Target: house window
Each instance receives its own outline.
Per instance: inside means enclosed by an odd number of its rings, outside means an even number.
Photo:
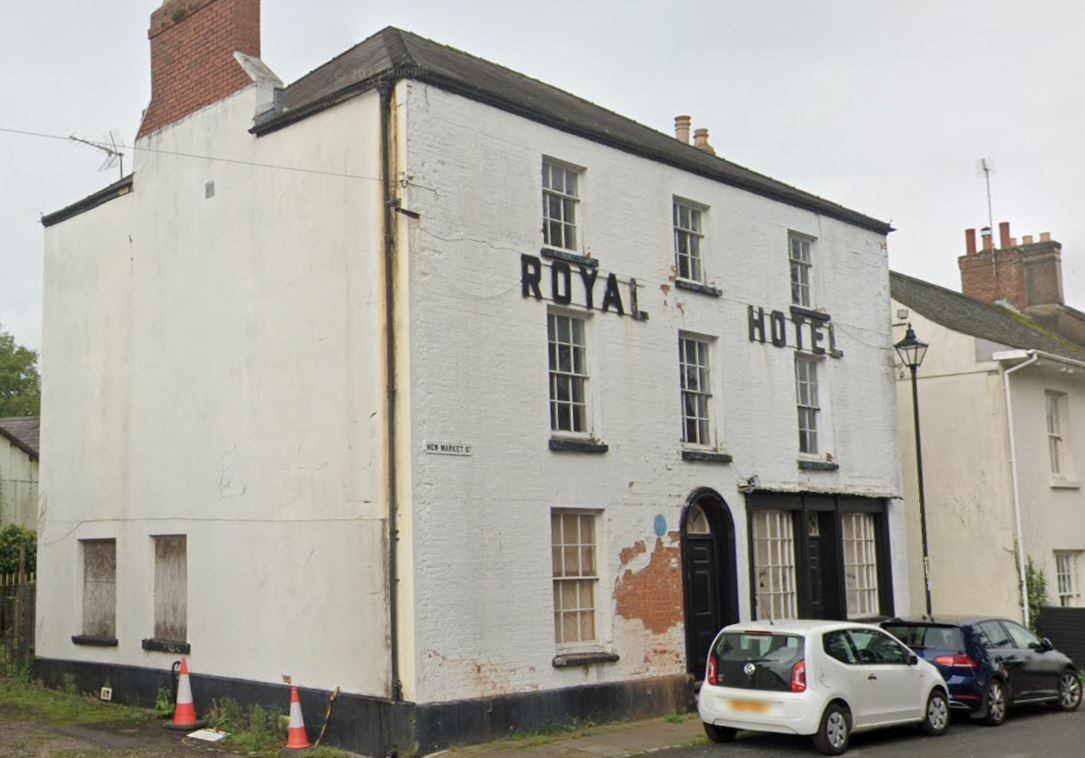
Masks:
[[[811,275],[812,265],[811,250],[812,244],[811,239],[792,234],[789,237],[789,254],[790,268],[791,298],[794,305],[808,308],[812,307],[811,286]]]
[[[1050,467],[1051,474],[1055,476],[1064,476],[1063,458],[1064,454],[1064,442],[1062,429],[1061,410],[1065,396],[1061,393],[1047,391],[1045,395],[1046,405],[1046,418]]]
[[[753,534],[756,589],[757,617],[761,619],[788,619],[797,617],[797,599],[793,521],[791,513],[783,511],[759,510],[753,513]]]
[[[1055,551],[1056,565],[1057,589],[1060,606],[1065,607],[1074,605],[1079,595],[1078,586],[1078,552],[1069,552]]]
[[[844,564],[847,613],[848,619],[879,614],[877,556],[875,522],[874,515],[867,513],[843,513],[842,520]]]
[[[543,208],[543,223],[544,245],[569,250],[577,250],[577,237],[578,171],[545,159],[542,166]]]
[[[684,443],[695,445],[711,445],[709,425],[709,403],[711,396],[711,389],[709,371],[709,343],[702,339],[680,335],[679,340],[679,349],[683,434],[682,439]]]
[[[549,376],[550,382],[550,423],[552,432],[588,433],[586,386],[588,379],[588,371],[586,362],[585,319],[557,313],[548,313]]]
[[[154,637],[158,640],[180,642],[185,642],[187,635],[187,556],[186,536],[182,535],[153,536],[155,551],[154,595]]]
[[[559,645],[573,645],[597,640],[596,625],[595,598],[598,581],[596,555],[596,513],[580,511],[555,510],[551,513],[555,641]]]
[[[116,544],[114,539],[81,540],[83,556],[83,627],[82,634],[87,637],[106,639],[115,639],[116,593]]]
[[[703,237],[702,210],[685,203],[675,200],[673,204],[673,218],[675,245],[676,269],[679,278],[700,282],[705,280],[701,253]]]
[[[796,354],[795,363],[799,441],[799,451],[804,454],[818,454],[818,417],[820,410],[818,400],[818,389],[817,360]]]

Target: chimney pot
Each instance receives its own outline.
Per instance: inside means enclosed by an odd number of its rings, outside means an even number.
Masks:
[[[679,115],[674,118],[675,126],[675,136],[677,140],[685,144],[689,144],[690,136],[691,116],[687,115]]]
[[[984,226],[980,231],[982,240],[983,252],[989,252],[993,249],[992,228]]]
[[[696,148],[712,155],[716,154],[715,150],[711,146],[708,141],[709,132],[707,128],[702,128],[695,129],[694,134],[694,145]]]
[[[1034,239],[1032,235],[1024,235],[1022,239],[1022,244],[1029,245],[1033,244],[1033,239]]]
[[[1007,249],[1014,246],[1012,245],[1010,233],[1010,222],[1000,222],[999,226],[1000,244],[1000,249]]]
[[[1048,242],[1052,239],[1049,232],[1041,232],[1039,236],[1040,238],[1040,242]]]
[[[975,255],[977,251],[976,242],[976,229],[972,228],[965,229],[966,253],[968,255]]]

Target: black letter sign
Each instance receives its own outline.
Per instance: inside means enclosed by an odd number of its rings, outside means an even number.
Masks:
[[[579,272],[584,284],[585,292],[585,305],[589,310],[593,308],[593,288],[599,271],[595,268],[582,265],[578,265]]]
[[[617,276],[613,273],[609,273],[607,280],[603,303],[601,310],[606,313],[612,306],[619,315],[624,315],[624,309],[619,290]]]
[[[772,344],[777,347],[782,347],[786,346],[785,318],[783,313],[779,311],[772,311],[770,315],[771,335]]]
[[[756,315],[752,305],[748,306],[749,339],[752,343],[757,338],[762,344],[766,340],[763,308],[757,308]]]
[[[568,264],[563,261],[556,260],[551,264],[552,295],[554,302],[558,304],[566,305],[571,302],[571,270]]]
[[[537,257],[521,254],[522,297],[528,297],[532,292],[535,298],[541,300],[542,296],[539,285],[541,278],[541,262]]]

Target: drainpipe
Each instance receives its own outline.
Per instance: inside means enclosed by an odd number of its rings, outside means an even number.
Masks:
[[[388,507],[388,568],[389,594],[390,676],[391,700],[396,703],[402,700],[402,685],[399,673],[398,617],[397,518],[396,419],[396,375],[394,318],[395,312],[395,288],[394,267],[395,237],[393,229],[394,218],[393,207],[394,201],[390,154],[393,137],[390,126],[394,78],[379,83],[380,113],[381,165],[383,198],[383,242],[385,298],[385,333],[387,386],[386,391],[386,426],[388,473],[387,493]]]
[[[1013,501],[1017,544],[1019,579],[1021,585],[1022,609],[1024,624],[1027,628],[1031,619],[1028,605],[1026,563],[1021,516],[1019,485],[1016,456],[1015,432],[1010,381],[1010,374],[1038,362],[1040,355],[1034,350],[996,353],[993,357],[997,360],[1028,355],[1028,359],[1004,371],[1004,388],[1010,451],[1010,461],[1013,489]]]

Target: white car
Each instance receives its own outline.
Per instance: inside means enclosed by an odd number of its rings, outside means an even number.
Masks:
[[[706,675],[698,697],[698,711],[708,737],[717,743],[731,741],[739,729],[812,736],[816,748],[826,755],[838,755],[846,751],[851,733],[887,726],[917,723],[924,734],[935,736],[945,733],[950,716],[946,685],[937,668],[918,657],[894,636],[873,625],[834,621],[789,620],[740,623],[726,627],[717,636],[709,651]]]

